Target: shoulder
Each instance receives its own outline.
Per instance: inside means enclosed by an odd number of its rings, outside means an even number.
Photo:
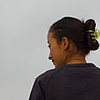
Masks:
[[[48,70],[37,77],[36,80],[38,83],[42,83],[41,82],[46,84],[46,82],[47,84],[49,80],[57,73],[64,67],[62,65],[61,67],[49,70]]]

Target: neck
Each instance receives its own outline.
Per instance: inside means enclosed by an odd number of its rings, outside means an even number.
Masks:
[[[66,64],[75,64],[82,63],[86,63],[85,56],[81,53],[77,52],[79,53],[76,53],[71,56],[70,56],[66,62]]]
[[[86,63],[86,61],[84,60],[76,59],[74,60],[73,60],[67,63],[68,64],[75,64],[82,63]]]

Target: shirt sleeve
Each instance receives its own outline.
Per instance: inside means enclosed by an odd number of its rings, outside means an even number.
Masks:
[[[32,89],[29,99],[30,100],[45,100],[44,97],[42,89],[39,83],[41,82],[38,81],[36,79]]]

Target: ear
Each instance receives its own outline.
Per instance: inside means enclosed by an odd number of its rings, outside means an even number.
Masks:
[[[63,37],[62,40],[62,46],[64,49],[65,51],[68,47],[68,43],[69,45],[68,40],[68,38],[67,37]]]

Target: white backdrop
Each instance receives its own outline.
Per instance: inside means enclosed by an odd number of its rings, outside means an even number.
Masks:
[[[49,50],[47,46],[47,33],[52,23],[65,16],[73,16],[77,17],[81,19],[87,20],[88,18],[92,18],[96,20],[97,24],[97,28],[100,29],[100,0],[0,0],[0,100],[28,100],[32,86],[36,77],[42,73],[49,69],[54,68],[52,64],[48,59]],[[98,50],[90,53],[87,57],[87,61],[95,63],[96,65],[100,67],[100,49]]]

